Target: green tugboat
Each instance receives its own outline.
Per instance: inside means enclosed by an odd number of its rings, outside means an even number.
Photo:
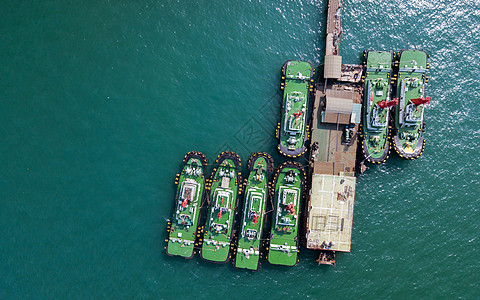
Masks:
[[[309,90],[311,91],[310,82],[313,75],[313,69],[310,62],[294,61],[290,60],[284,63],[282,70],[282,78],[281,89],[283,89],[283,96],[281,122],[277,124],[276,136],[279,141],[278,149],[281,154],[293,158],[298,157],[306,152],[305,142],[308,138],[308,127],[306,124]]]
[[[395,130],[393,138],[393,145],[400,157],[407,159],[416,159],[423,153],[425,142],[423,135],[425,128],[425,123],[423,119],[425,104],[430,103],[431,97],[425,97],[425,87],[428,80],[426,73],[429,66],[427,60],[428,54],[422,50],[402,50],[399,54],[397,88],[396,93],[399,102],[395,109]]]
[[[274,212],[268,252],[268,261],[272,264],[278,265],[293,266],[298,262],[297,255],[298,250],[299,216],[304,193],[306,176],[302,166],[295,162],[289,162],[287,161],[279,166],[275,173],[273,182],[274,190]]]
[[[188,259],[193,257],[198,223],[200,214],[200,208],[203,197],[205,184],[205,176],[206,156],[200,152],[192,151],[187,154],[183,160],[184,166],[181,173],[177,175],[175,182],[178,186],[175,201],[175,210],[173,214],[173,221],[168,223],[167,230],[169,233],[166,249],[167,254],[171,256],[180,256]]]
[[[210,205],[208,211],[204,237],[201,249],[201,257],[205,260],[220,263],[228,262],[230,254],[231,243],[233,235],[232,231],[234,223],[239,194],[241,194],[241,159],[235,152],[225,151],[218,155],[216,161],[219,165],[214,171],[210,180]]]
[[[397,105],[399,101],[390,98],[390,80],[392,69],[393,52],[381,51],[365,51],[366,63],[366,72],[365,76],[363,109],[362,122],[362,151],[365,159],[371,163],[382,163],[387,160],[390,149],[389,135],[390,133],[389,119],[391,107]]]
[[[248,168],[250,172],[246,185],[244,196],[244,207],[240,231],[238,239],[238,246],[235,259],[235,267],[253,270],[258,270],[262,243],[261,239],[265,214],[265,209],[269,195],[269,190],[268,179],[273,170],[274,165],[273,160],[269,154],[258,152],[251,155],[248,161]]]

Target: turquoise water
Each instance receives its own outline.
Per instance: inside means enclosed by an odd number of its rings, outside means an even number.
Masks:
[[[301,251],[299,264],[293,268],[276,267],[264,262],[258,274],[233,269],[231,264],[219,265],[203,262],[198,256],[189,261],[168,257],[164,253],[165,220],[170,218],[175,190],[173,182],[185,153],[192,150],[204,151],[211,163],[221,150],[234,150],[246,161],[251,151],[269,151],[279,163],[281,159],[275,152],[274,132],[280,109],[280,68],[285,60],[295,58],[318,64],[323,62],[326,1],[86,1],[3,1],[0,22],[0,299],[61,298],[248,298],[321,298],[478,298],[480,294],[479,232],[480,156],[480,113],[478,109],[480,56],[480,3],[476,1],[389,1],[345,0],[341,51],[344,62],[359,63],[363,49],[383,50],[408,48],[425,49],[432,55],[428,95],[433,97],[427,112],[426,150],[420,159],[406,162],[392,155],[387,164],[372,167],[358,178],[351,253],[338,254],[336,268],[315,265],[316,252]]]

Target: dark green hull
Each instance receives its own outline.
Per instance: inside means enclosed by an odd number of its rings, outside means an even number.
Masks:
[[[424,114],[425,104],[429,102],[430,98],[425,96],[425,88],[428,81],[426,74],[428,67],[427,61],[428,55],[424,50],[404,50],[399,53],[398,70],[398,76],[396,86],[396,95],[399,101],[395,109],[395,128],[393,138],[393,146],[399,156],[405,159],[417,159],[424,151],[425,142],[423,134],[425,130]],[[428,102],[418,104],[423,101],[427,101],[427,97]]]
[[[274,190],[273,194],[274,198],[274,207],[268,252],[268,260],[271,264],[289,266],[294,266],[298,261],[298,256],[299,246],[298,239],[300,214],[304,197],[304,192],[306,177],[302,166],[295,162],[285,162],[277,168],[273,182]]]
[[[168,224],[168,234],[166,251],[169,256],[180,256],[188,259],[194,256],[194,247],[197,241],[196,234],[201,211],[201,205],[205,189],[205,167],[207,162],[204,154],[194,151],[188,153],[183,160],[184,166],[181,173],[178,174],[175,182],[178,186],[176,194],[175,203],[172,221]]]
[[[221,153],[217,158],[216,162],[219,166],[215,168],[210,181],[210,205],[208,209],[203,242],[201,249],[201,257],[205,260],[218,263],[226,263],[231,257],[230,253],[234,224],[239,197],[241,193],[241,161],[238,155],[233,152],[226,151]]]
[[[393,103],[390,98],[391,88],[390,81],[392,70],[392,66],[393,52],[381,51],[366,51],[366,70],[364,84],[364,93],[361,128],[362,130],[362,152],[365,160],[371,163],[382,163],[387,160],[390,149],[390,125],[389,127],[391,106]]]
[[[283,92],[281,122],[277,125],[276,136],[279,140],[278,149],[281,154],[291,158],[295,158],[303,155],[306,151],[305,141],[308,140],[307,112],[308,108],[308,99],[311,91],[310,84],[313,73],[313,69],[310,62],[294,61],[289,60],[285,62],[282,71],[282,79],[281,88]]]
[[[259,261],[262,249],[262,240],[263,226],[265,218],[265,209],[267,204],[267,200],[270,198],[269,177],[273,170],[274,165],[273,160],[269,154],[258,152],[251,155],[248,161],[248,169],[251,170],[245,185],[244,200],[244,205],[238,238],[238,245],[235,257],[235,268],[243,268],[256,271],[259,267]]]

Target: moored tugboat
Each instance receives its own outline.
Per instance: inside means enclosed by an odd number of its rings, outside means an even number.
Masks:
[[[203,242],[201,249],[201,257],[206,260],[219,263],[223,263],[228,261],[230,257],[230,251],[233,234],[232,233],[235,217],[235,212],[238,202],[238,197],[241,193],[241,159],[235,152],[225,151],[218,155],[216,162],[219,164],[218,169],[214,167],[214,172],[210,181],[210,205],[208,210]]]
[[[256,271],[259,267],[259,261],[262,243],[261,239],[263,230],[263,226],[265,218],[265,208],[270,195],[268,179],[273,170],[274,165],[272,157],[266,153],[258,152],[251,155],[248,161],[248,169],[250,170],[244,194],[244,206],[241,225],[241,229],[238,238],[238,246],[235,258],[235,267],[248,269]]]
[[[171,223],[169,222],[168,227],[169,237],[168,235],[166,250],[167,254],[173,256],[180,256],[188,259],[193,257],[198,223],[200,214],[200,208],[205,188],[205,167],[207,162],[205,154],[193,151],[188,153],[183,160],[184,166],[181,173],[178,174],[175,182],[178,186],[175,201],[175,209]]]
[[[268,253],[268,260],[271,264],[289,266],[294,266],[298,261],[299,242],[298,240],[300,212],[304,195],[306,176],[302,166],[295,162],[290,162],[286,161],[277,168],[273,182],[274,192],[274,213],[272,223]]]
[[[365,77],[362,122],[362,152],[364,157],[368,162],[375,163],[382,163],[387,160],[390,149],[390,144],[389,140],[390,128],[389,123],[390,109],[399,103],[397,99],[390,99],[390,79],[392,71],[392,66],[393,52],[389,51],[365,51],[366,61],[366,70]]]
[[[305,141],[308,139],[307,113],[309,92],[311,90],[310,85],[311,78],[313,75],[313,69],[311,63],[307,62],[289,60],[285,62],[282,71],[282,80],[281,87],[283,90],[283,96],[281,122],[277,125],[276,136],[279,140],[278,150],[283,155],[293,158],[303,155],[306,151]]]
[[[416,159],[423,153],[425,142],[423,135],[425,129],[424,114],[425,104],[430,103],[431,97],[425,97],[425,87],[428,80],[426,73],[429,66],[427,60],[428,54],[422,50],[403,50],[399,53],[398,72],[398,76],[396,90],[397,97],[399,102],[395,109],[395,130],[393,138],[393,145],[400,157],[407,159]]]

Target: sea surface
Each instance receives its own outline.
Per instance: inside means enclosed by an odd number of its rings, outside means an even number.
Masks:
[[[360,63],[363,49],[381,50],[424,49],[431,53],[428,94],[433,99],[426,112],[426,150],[421,158],[406,162],[393,154],[385,165],[371,166],[364,175],[358,175],[351,253],[338,253],[336,267],[316,266],[316,252],[302,250],[298,266],[291,268],[273,266],[264,261],[258,273],[234,269],[231,264],[220,265],[204,262],[197,256],[188,261],[165,255],[166,220],[170,219],[175,195],[174,177],[181,169],[183,156],[190,150],[203,151],[211,164],[222,150],[235,150],[245,162],[252,151],[270,151],[278,164],[283,159],[276,153],[275,126],[280,114],[280,68],[287,59],[309,60],[321,71],[323,60],[327,1],[300,0],[204,1],[3,1],[1,6],[0,37],[0,299],[263,299],[321,298],[342,299],[480,299],[480,153],[480,2],[476,0],[375,0],[345,0],[341,49],[344,63]]]

